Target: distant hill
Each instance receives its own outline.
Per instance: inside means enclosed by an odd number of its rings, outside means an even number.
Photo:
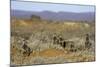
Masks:
[[[55,12],[47,11],[37,12],[25,11],[15,10],[11,10],[11,16],[13,16],[19,18],[29,18],[33,15],[40,16],[42,19],[49,20],[64,21],[66,20],[77,21],[94,21],[95,19],[95,13],[93,12],[77,13],[69,12]]]

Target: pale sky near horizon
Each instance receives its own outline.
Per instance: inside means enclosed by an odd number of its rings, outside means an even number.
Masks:
[[[85,12],[95,12],[95,6],[91,5],[93,6],[87,5],[83,5],[85,6],[81,5],[77,5],[65,4],[59,4],[51,3],[47,3],[33,2],[26,2],[22,1],[24,2],[20,1],[11,1],[11,9],[13,10],[17,10],[30,11],[48,11],[61,12],[78,12],[76,13]]]

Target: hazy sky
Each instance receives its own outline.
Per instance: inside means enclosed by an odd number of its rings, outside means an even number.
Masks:
[[[44,3],[31,2],[27,2],[15,1],[11,1],[11,9],[15,10],[19,10],[30,11],[52,11],[57,12],[61,11],[62,13],[62,11],[67,12],[94,12],[95,11],[95,7],[93,6],[88,6],[76,5],[62,4],[58,4]]]

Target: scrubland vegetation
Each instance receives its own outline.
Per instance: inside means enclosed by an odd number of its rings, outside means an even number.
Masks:
[[[95,24],[94,22],[78,21],[58,21],[42,20],[43,19],[36,17],[35,19],[33,15],[33,18],[29,19],[24,19],[12,18],[11,21],[11,65],[24,65],[41,64],[45,64],[58,63],[62,63],[77,62],[94,61],[95,59]]]

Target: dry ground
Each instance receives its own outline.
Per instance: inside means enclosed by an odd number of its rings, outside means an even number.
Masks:
[[[95,59],[95,41],[94,37],[95,33],[95,29],[94,22],[89,23],[83,22],[68,22],[66,21],[62,22],[58,22],[54,21],[50,22],[45,20],[38,21],[34,21],[22,19],[12,19],[11,26],[11,64],[14,65],[26,65],[39,64],[43,64],[60,63],[77,62],[94,61]],[[60,45],[52,43],[52,35],[56,33],[57,35],[61,35],[64,39],[69,41],[73,41],[75,46],[75,50],[76,48],[77,50],[76,52],[69,51],[70,48],[66,47],[66,49],[62,49],[64,48],[60,46]],[[28,42],[27,45],[33,50],[30,56],[23,55],[22,43],[23,38],[27,38],[26,37],[28,38]],[[90,38],[92,45],[93,46],[89,49],[85,49],[84,46],[85,38],[85,34],[88,34],[86,33],[90,34]],[[45,41],[41,41],[42,38]],[[79,49],[83,49],[82,50],[78,50]]]

